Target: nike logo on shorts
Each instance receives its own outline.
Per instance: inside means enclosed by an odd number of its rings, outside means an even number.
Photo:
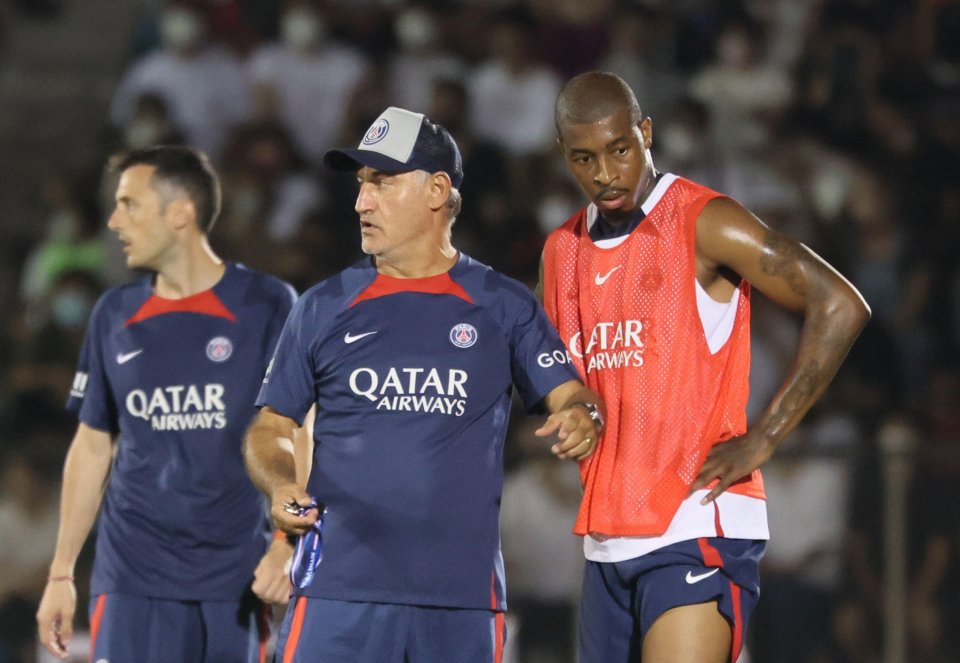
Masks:
[[[598,286],[602,286],[611,276],[614,272],[622,267],[622,265],[618,265],[610,270],[604,275],[597,273],[595,277],[595,284]]]
[[[125,353],[118,353],[116,359],[117,363],[121,365],[126,363],[142,353],[144,349],[138,349],[131,352]]]
[[[685,580],[687,584],[694,584],[703,580],[713,575],[721,569],[717,568],[713,568],[713,569],[704,573],[699,574],[695,575],[690,571],[687,572]]]
[[[346,333],[343,340],[347,344],[351,344],[365,337],[378,333],[377,331],[372,331],[370,332],[362,333],[354,335],[349,332]]]

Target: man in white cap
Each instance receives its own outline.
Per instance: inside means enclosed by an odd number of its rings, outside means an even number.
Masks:
[[[527,407],[552,413],[536,434],[556,437],[551,450],[559,457],[578,461],[591,455],[602,431],[603,409],[596,394],[582,385],[553,327],[527,288],[460,253],[451,245],[451,227],[460,208],[461,157],[449,132],[417,113],[390,107],[372,124],[357,149],[330,150],[324,157],[329,169],[356,171],[362,249],[370,257],[305,292],[288,319],[257,402],[262,409],[246,438],[245,453],[250,476],[271,500],[276,526],[300,538],[292,570],[294,597],[277,638],[277,661],[323,663],[470,663],[501,660],[504,641],[505,588],[498,524],[504,441],[514,386]],[[312,405],[316,404],[313,463],[306,491],[295,482],[294,431]]]

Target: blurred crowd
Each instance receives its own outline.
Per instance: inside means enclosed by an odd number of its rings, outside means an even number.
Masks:
[[[465,158],[464,209],[454,228],[454,245],[475,258],[533,286],[544,236],[584,203],[564,171],[554,139],[553,103],[564,80],[590,68],[614,71],[628,81],[654,126],[653,157],[658,169],[689,177],[736,198],[771,226],[798,237],[850,278],[872,306],[873,319],[827,395],[765,471],[772,537],[763,565],[762,597],[751,626],[749,653],[761,663],[878,662],[882,656],[884,452],[877,439],[892,420],[913,430],[908,491],[908,595],[903,598],[911,659],[933,663],[960,660],[960,498],[960,211],[960,0],[452,0],[413,2],[398,0],[149,0],[132,41],[128,61],[103,124],[102,159],[80,172],[52,172],[37,193],[38,235],[21,259],[17,307],[6,314],[0,366],[0,531],[0,579],[0,661],[32,660],[33,617],[55,541],[58,475],[74,423],[62,414],[87,316],[102,289],[129,279],[115,238],[105,229],[113,188],[101,169],[110,153],[157,143],[183,142],[206,149],[224,178],[224,211],[210,238],[219,255],[286,278],[301,290],[359,259],[353,177],[324,172],[319,159],[328,147],[353,144],[387,104],[423,112],[452,131]],[[579,493],[575,466],[554,461],[531,434],[529,419],[516,416],[503,507],[503,538],[513,620],[512,656],[524,663],[572,661],[576,595],[582,562],[578,539],[568,534]],[[751,409],[764,406],[792,360],[798,321],[755,297]],[[0,31],[25,10],[54,18],[62,2],[0,0]]]

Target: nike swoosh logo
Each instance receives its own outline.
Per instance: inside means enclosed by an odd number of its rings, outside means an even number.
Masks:
[[[144,349],[140,349],[127,353],[118,353],[116,359],[117,363],[121,365],[126,363],[142,353]]]
[[[688,584],[694,584],[703,580],[717,573],[721,569],[715,568],[710,571],[701,574],[695,575],[690,571],[688,571],[685,579]]]
[[[618,265],[610,270],[604,275],[597,273],[595,277],[595,284],[598,286],[602,286],[610,277],[614,272],[622,267],[622,265]]]
[[[377,331],[373,331],[354,335],[349,332],[347,332],[343,339],[346,344],[351,344],[365,337],[378,333]]]

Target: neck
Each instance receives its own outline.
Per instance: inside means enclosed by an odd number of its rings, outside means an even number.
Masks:
[[[403,258],[397,258],[380,255],[373,258],[378,272],[391,277],[408,279],[415,278],[425,278],[445,273],[453,267],[458,258],[458,251],[452,246],[448,238],[438,245],[431,245],[430,250],[421,254],[408,256]]]
[[[613,214],[601,212],[601,217],[609,224],[613,226],[619,226],[631,222],[639,216],[643,217],[644,213],[642,207],[652,193],[657,183],[660,174],[656,170],[651,168],[647,176],[647,182],[643,185],[643,189],[638,197],[634,209],[627,211]]]
[[[154,292],[157,296],[169,299],[181,299],[212,288],[223,277],[226,267],[220,258],[214,254],[205,235],[199,240],[184,248],[181,255],[171,260],[157,271]]]

